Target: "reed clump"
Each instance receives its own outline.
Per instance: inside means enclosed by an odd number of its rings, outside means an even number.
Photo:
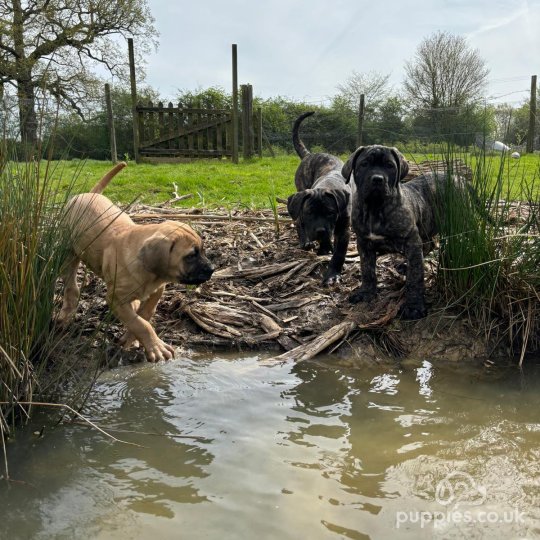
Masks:
[[[495,160],[483,151],[472,157],[468,154],[457,155],[453,148],[448,148],[445,157],[447,163],[448,179],[442,194],[444,202],[440,218],[440,245],[437,284],[446,305],[460,308],[486,336],[494,346],[507,345],[512,353],[518,353],[520,366],[526,352],[538,350],[540,345],[540,168],[532,178],[519,174],[507,154]],[[466,162],[473,171],[472,179],[464,188],[453,180],[452,164],[456,162],[456,157]]]
[[[18,420],[28,416],[31,407],[21,404],[42,401],[66,389],[66,384],[71,385],[70,392],[81,392],[79,375],[74,375],[73,359],[57,353],[71,336],[59,330],[54,322],[55,304],[55,287],[68,253],[69,231],[63,224],[66,204],[70,196],[71,188],[66,188],[59,171],[53,172],[52,162],[44,160],[20,162],[4,160],[0,166],[0,440],[10,433]]]

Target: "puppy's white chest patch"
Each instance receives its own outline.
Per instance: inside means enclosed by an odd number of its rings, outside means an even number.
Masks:
[[[381,219],[377,216],[370,215],[368,223],[368,232],[365,236],[366,239],[372,241],[381,241],[385,240],[385,236],[380,234],[373,232],[381,229]]]
[[[367,239],[373,241],[380,241],[385,240],[385,236],[373,233],[374,232],[372,232],[367,235],[366,236]]]

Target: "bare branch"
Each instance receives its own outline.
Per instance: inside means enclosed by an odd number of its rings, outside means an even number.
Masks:
[[[390,76],[389,74],[383,74],[373,71],[366,73],[360,73],[353,71],[344,84],[339,84],[337,87],[339,94],[348,104],[350,108],[357,109],[361,94],[364,94],[367,102],[371,108],[376,108],[389,94],[388,83]]]

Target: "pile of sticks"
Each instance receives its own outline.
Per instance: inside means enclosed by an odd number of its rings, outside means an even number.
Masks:
[[[409,162],[409,171],[407,175],[404,179],[405,182],[410,180],[420,175],[432,172],[441,174],[445,174],[448,169],[448,162],[443,160],[427,160],[419,163]],[[472,178],[472,169],[459,159],[452,160],[451,169],[452,174],[457,174],[465,178],[470,181]]]

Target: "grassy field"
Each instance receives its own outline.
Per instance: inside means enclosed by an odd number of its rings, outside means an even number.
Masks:
[[[107,189],[105,194],[115,202],[128,203],[134,200],[147,204],[151,204],[163,202],[171,198],[176,183],[179,195],[192,194],[192,198],[180,202],[175,205],[189,207],[194,206],[257,209],[270,207],[269,198],[274,192],[276,196],[285,197],[294,191],[294,172],[299,162],[297,156],[281,156],[275,159],[266,158],[245,162],[235,165],[227,160],[204,160],[190,163],[168,164],[138,164],[129,161],[128,166],[115,177]],[[84,191],[89,188],[111,167],[110,163],[97,161],[77,162],[57,162],[55,175],[62,177],[67,187],[73,177],[77,175],[76,190]]]
[[[294,192],[294,174],[300,159],[295,155],[282,155],[275,158],[268,157],[241,162],[237,166],[226,160],[207,160],[177,164],[137,164],[133,162],[113,179],[105,194],[115,202],[128,203],[134,200],[148,204],[160,203],[171,198],[176,183],[179,195],[191,193],[194,197],[176,204],[185,207],[198,206],[212,208],[217,207],[258,209],[270,207],[269,197],[273,195],[284,198]],[[525,199],[521,185],[534,185],[535,194],[540,193],[540,156],[528,155],[516,160],[509,158],[503,163],[501,177],[505,183],[502,191],[510,199]],[[53,178],[60,178],[67,188],[76,176],[75,191],[86,191],[112,166],[106,161],[75,161],[54,162]],[[501,165],[501,156],[486,157],[486,168],[493,179],[497,178]],[[429,159],[436,159],[442,156],[412,154],[404,153],[410,161],[420,162]],[[461,158],[474,168],[476,164],[476,157],[462,154]]]

